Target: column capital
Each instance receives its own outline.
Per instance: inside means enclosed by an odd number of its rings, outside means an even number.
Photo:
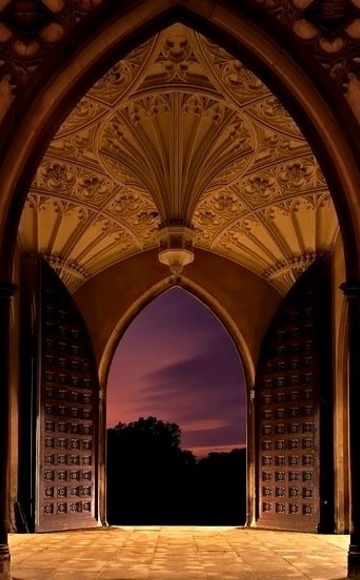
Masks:
[[[17,289],[17,286],[11,282],[4,282],[0,281],[0,299],[3,298],[11,298],[14,294]]]
[[[353,298],[360,298],[360,280],[351,280],[345,282],[340,285],[340,288],[343,292],[346,298],[350,299]]]

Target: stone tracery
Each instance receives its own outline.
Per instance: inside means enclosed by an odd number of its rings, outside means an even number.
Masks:
[[[156,233],[161,222],[176,219],[192,221],[196,232],[196,246],[220,253],[245,265],[274,284],[282,292],[286,292],[302,270],[291,265],[330,249],[337,231],[337,221],[324,178],[312,153],[299,129],[282,105],[256,76],[214,43],[181,25],[173,25],[135,50],[125,59],[118,63],[88,91],[65,121],[52,141],[35,177],[20,225],[20,241],[26,250],[57,257],[57,270],[73,292],[81,283],[79,272],[87,272],[83,279],[128,256],[157,245]],[[89,219],[78,220],[76,226],[54,219],[54,204],[44,204],[46,219],[35,211],[33,200],[38,197],[71,202]],[[76,274],[71,279],[71,269],[60,266],[68,263],[75,265]],[[40,248],[38,233],[42,229]]]

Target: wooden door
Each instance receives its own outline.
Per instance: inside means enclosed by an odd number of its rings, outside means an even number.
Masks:
[[[37,373],[36,494],[35,531],[39,532],[85,528],[97,525],[97,481],[96,474],[98,427],[99,388],[96,364],[88,331],[72,297],[51,267],[39,257],[34,268],[36,272],[37,334]]]
[[[266,528],[315,532],[324,529],[331,532],[333,490],[331,399],[331,335],[328,267],[320,260],[307,271],[284,299],[265,337],[258,366],[255,393],[256,415],[257,419],[258,525]]]

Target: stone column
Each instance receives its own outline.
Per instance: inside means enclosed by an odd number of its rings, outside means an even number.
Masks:
[[[360,432],[359,428],[360,408],[360,399],[359,395],[360,383],[360,280],[345,282],[340,287],[343,291],[347,299],[348,303],[349,347],[349,456],[350,472],[350,543],[348,553],[348,578],[360,578],[360,461],[359,446]]]
[[[98,440],[98,526],[107,526],[107,478],[106,467],[107,463],[106,456],[107,439],[106,420],[106,390],[104,386],[101,386],[99,393],[99,417]]]
[[[8,544],[8,479],[9,457],[9,396],[10,392],[9,367],[10,323],[10,317],[11,299],[15,290],[15,286],[11,283],[0,283],[0,325],[1,339],[0,362],[0,580],[8,580],[11,578],[10,571],[10,554]]]
[[[256,515],[257,511],[256,506],[257,497],[256,490],[257,483],[256,478],[256,456],[255,409],[255,389],[253,385],[249,391],[248,400],[247,440],[248,443],[247,448],[247,500],[246,527],[256,527]]]

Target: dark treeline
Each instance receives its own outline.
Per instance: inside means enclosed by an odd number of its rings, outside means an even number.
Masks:
[[[246,491],[246,449],[235,449],[228,453],[213,452],[198,460],[192,452],[181,449],[181,429],[177,424],[162,421],[150,416],[128,424],[120,423],[114,428],[107,431],[108,441],[107,452],[108,480],[108,519],[110,524],[135,525],[147,524],[180,525],[241,525],[245,523],[246,511],[245,501]]]

